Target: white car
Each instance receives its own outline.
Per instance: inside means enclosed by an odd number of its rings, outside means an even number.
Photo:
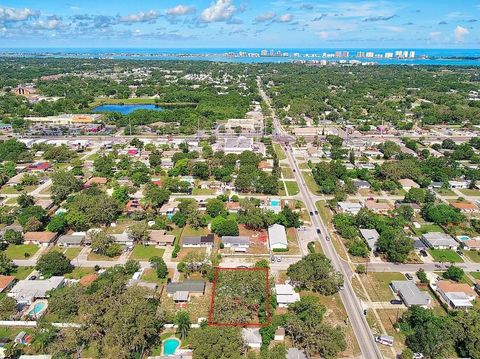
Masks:
[[[413,355],[413,359],[424,359],[424,355],[421,353],[414,353]]]

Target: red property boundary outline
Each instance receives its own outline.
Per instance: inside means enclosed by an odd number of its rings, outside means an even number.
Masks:
[[[233,327],[262,327],[270,325],[270,305],[269,300],[270,296],[269,283],[269,268],[235,268],[219,267],[215,267],[214,279],[210,304],[209,316],[208,321],[208,325],[214,326]],[[266,296],[266,323],[223,323],[213,322],[213,315],[214,301],[216,288],[219,272],[224,270],[226,271],[230,270],[249,271],[264,271],[266,275],[266,287],[267,291]]]

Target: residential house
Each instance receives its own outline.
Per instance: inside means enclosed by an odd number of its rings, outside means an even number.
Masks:
[[[21,359],[51,359],[52,357],[52,355],[22,355],[18,358]]]
[[[17,185],[22,183],[23,177],[24,177],[26,173],[25,172],[21,172],[17,174],[9,179],[6,184],[7,185],[11,187],[13,187]]]
[[[242,329],[242,336],[244,344],[249,347],[253,349],[259,349],[262,345],[262,337],[259,331],[259,328],[255,328],[247,327]]]
[[[473,307],[472,301],[474,301],[477,295],[475,291],[467,284],[463,283],[458,283],[446,280],[441,280],[436,283],[437,291],[442,299],[453,309],[472,309]]]
[[[45,231],[43,232],[26,232],[24,235],[24,243],[29,244],[34,244],[43,246],[47,246],[54,242],[57,237],[58,234],[53,232]]]
[[[165,230],[151,230],[150,233],[149,237],[148,244],[158,246],[162,246],[173,245],[173,244],[175,240],[175,236],[173,235],[167,234]]]
[[[414,181],[410,179],[406,178],[407,179],[401,179],[398,181],[402,187],[405,191],[408,191],[413,188],[420,188],[420,186]]]
[[[19,304],[24,304],[29,305],[37,299],[45,299],[47,296],[47,294],[50,290],[58,288],[64,284],[64,276],[54,276],[44,280],[21,280],[16,283],[11,290],[7,295],[8,296],[15,299]]]
[[[476,205],[470,202],[454,202],[450,204],[453,207],[460,210],[461,212],[468,213],[473,213],[478,211],[479,209]]]
[[[84,188],[88,188],[94,185],[101,186],[102,186],[106,185],[107,181],[107,178],[103,177],[92,177],[84,183]]]
[[[304,351],[296,348],[289,348],[287,354],[286,359],[308,359],[308,358]]]
[[[14,284],[16,280],[15,276],[0,275],[0,293],[1,293],[13,287]]]
[[[76,246],[81,246],[84,244],[86,237],[86,233],[84,232],[76,232],[78,233],[73,233],[68,235],[64,235],[60,236],[57,240],[57,245],[65,247]]]
[[[449,188],[452,189],[468,189],[469,185],[469,182],[464,180],[460,181],[448,181]]]
[[[229,213],[238,213],[238,212],[241,208],[240,203],[238,202],[227,202],[226,205],[226,209],[227,209]]]
[[[376,251],[377,247],[377,242],[380,236],[376,229],[360,229],[360,232],[362,236],[366,242],[369,248],[374,252]]]
[[[281,327],[278,327],[276,331],[275,330],[274,339],[276,341],[282,341],[282,343],[285,339],[285,329]]]
[[[288,242],[286,234],[285,227],[282,225],[278,224],[274,224],[268,228],[269,246],[271,250],[280,249],[288,249]]]
[[[362,208],[363,207],[360,203],[354,202],[338,202],[338,205],[340,212],[354,215],[358,214],[358,213]]]
[[[33,173],[38,173],[48,171],[52,166],[50,163],[46,162],[40,162],[38,163],[32,164],[27,167],[26,170],[27,171]]]
[[[463,240],[459,243],[461,243],[461,247],[466,250],[480,251],[480,238],[476,237],[478,238],[474,238],[466,240]]]
[[[435,249],[458,249],[459,243],[449,235],[445,233],[435,232],[429,232],[422,235],[421,239],[427,247]]]
[[[382,214],[386,214],[387,213],[393,209],[391,205],[387,203],[382,202],[378,202],[374,200],[366,200],[364,204],[365,208],[366,208],[376,213]]]
[[[203,296],[205,292],[206,282],[202,280],[186,280],[182,282],[171,282],[167,283],[166,288],[167,296],[172,297],[175,302],[185,302],[189,300],[189,298],[194,297]]]
[[[160,215],[164,215],[170,218],[175,214],[178,209],[178,202],[173,201],[165,204],[161,207],[159,213]]]
[[[357,179],[353,180],[353,182],[354,187],[358,190],[361,189],[370,189],[371,187],[370,183],[368,181]]]
[[[223,244],[225,248],[230,248],[236,252],[244,252],[248,251],[250,244],[250,238],[247,236],[223,236],[221,239],[221,243]]]
[[[128,233],[124,232],[124,233],[117,234],[113,234],[112,236],[114,239],[115,243],[126,246],[132,246],[134,245],[134,241],[133,238],[130,237]]]
[[[273,164],[273,160],[267,160],[265,161],[261,161],[258,166],[258,169],[265,172],[272,172],[274,167]]]
[[[35,205],[36,205],[44,209],[45,210],[49,210],[53,208],[54,206],[54,202],[50,199],[39,199],[35,201]]]
[[[397,209],[403,206],[405,206],[409,207],[413,209],[413,211],[417,213],[421,211],[421,206],[416,203],[412,203],[400,202],[398,200],[395,204],[395,208]]]
[[[132,214],[138,212],[143,212],[144,210],[144,209],[139,200],[135,198],[128,201],[125,207],[125,212],[128,214]]]
[[[214,235],[212,234],[207,234],[209,235],[201,236],[192,236],[184,237],[182,242],[182,246],[185,247],[213,247],[214,243]]]
[[[287,284],[275,284],[275,290],[277,301],[278,304],[280,308],[284,308],[289,306],[288,305],[296,302],[300,300],[300,296],[299,293],[295,292],[294,288],[291,284],[285,283]]]
[[[431,303],[431,298],[427,292],[423,292],[419,290],[419,289],[413,281],[392,281],[390,285],[392,289],[403,301],[407,307],[414,305],[421,306],[425,308]]]

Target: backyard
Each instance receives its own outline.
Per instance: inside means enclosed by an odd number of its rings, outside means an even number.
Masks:
[[[428,249],[428,253],[434,258],[435,262],[446,263],[462,263],[463,261],[459,254],[457,254],[454,250],[446,249]]]
[[[10,244],[4,252],[9,259],[26,259],[34,255],[39,249],[38,245],[32,244],[26,244],[14,245]]]

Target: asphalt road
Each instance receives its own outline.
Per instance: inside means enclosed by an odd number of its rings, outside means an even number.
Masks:
[[[317,235],[317,239],[320,243],[326,256],[332,261],[334,268],[343,274],[345,281],[343,290],[340,290],[340,295],[359,345],[364,359],[383,359],[381,353],[374,340],[374,337],[363,313],[363,309],[354,291],[349,279],[352,273],[348,264],[341,260],[331,242],[326,239],[327,230],[325,225],[318,214],[312,216],[312,224],[317,228],[321,228],[321,233]],[[286,150],[287,159],[291,167],[300,190],[300,194],[308,211],[314,213],[317,209],[311,197],[315,197],[307,187],[301,174],[302,173],[294,157],[289,149]],[[259,86],[261,96],[270,107],[272,111],[275,134],[282,134],[283,130],[281,125],[277,118],[271,105],[270,100],[263,90],[260,84],[260,79],[257,79]]]

